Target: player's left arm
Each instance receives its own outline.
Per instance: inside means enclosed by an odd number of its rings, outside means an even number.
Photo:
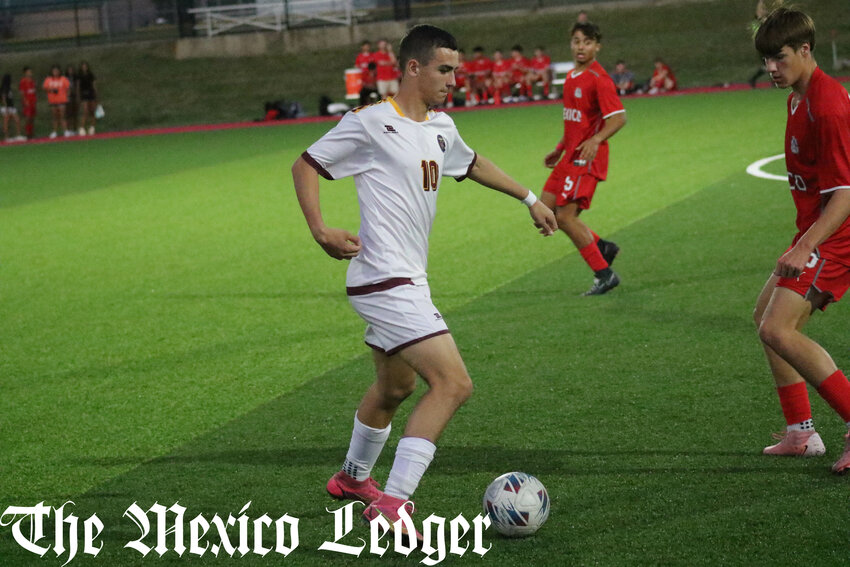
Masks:
[[[522,201],[529,206],[529,211],[536,227],[540,229],[540,233],[546,236],[553,234],[558,228],[553,212],[535,197],[531,191],[524,187],[500,169],[490,160],[478,155],[474,165],[468,173],[468,177],[482,185],[506,194]]]
[[[580,158],[589,162],[594,159],[598,151],[599,146],[625,126],[626,122],[625,110],[608,116],[604,121],[604,125],[600,131],[577,146],[577,151],[580,151]]]

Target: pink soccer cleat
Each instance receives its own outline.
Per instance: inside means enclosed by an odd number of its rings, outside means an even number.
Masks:
[[[391,531],[394,531],[393,524],[400,519],[400,509],[404,508],[408,516],[412,516],[414,509],[414,502],[398,498],[383,493],[379,498],[371,503],[363,512],[363,517],[366,522],[370,522],[381,515],[389,523]],[[423,535],[414,528],[413,529],[415,537],[420,544],[423,540]],[[402,534],[410,536],[408,528],[402,522]]]
[[[807,431],[788,431],[781,433],[774,433],[773,438],[781,440],[777,444],[764,448],[763,454],[767,455],[784,456],[797,456],[806,457],[821,456],[825,454],[825,447],[819,434],[813,430]],[[848,466],[850,466],[850,454],[848,454]]]
[[[367,505],[384,495],[379,489],[379,484],[371,477],[363,481],[358,481],[343,471],[339,471],[331,477],[326,486],[327,491],[333,498],[343,500],[358,500]]]
[[[834,465],[833,464],[832,470],[835,474],[842,475],[850,471],[850,430],[845,436],[845,447],[842,455]]]

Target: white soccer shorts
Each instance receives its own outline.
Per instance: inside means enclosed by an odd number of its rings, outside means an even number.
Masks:
[[[373,349],[392,355],[409,346],[438,335],[449,333],[447,325],[431,300],[430,289],[427,283],[416,285],[409,281],[398,279],[390,289],[382,289],[382,284],[357,288],[348,288],[349,300],[355,310],[367,323],[364,340]]]

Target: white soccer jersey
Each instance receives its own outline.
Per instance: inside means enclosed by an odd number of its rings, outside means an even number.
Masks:
[[[302,157],[327,179],[337,179],[353,175],[358,195],[361,221],[359,235],[363,246],[357,257],[351,260],[347,275],[347,287],[356,287],[378,283],[393,278],[410,278],[416,283],[423,283],[427,276],[428,239],[436,210],[436,201],[442,175],[463,180],[476,161],[476,154],[462,140],[451,118],[444,112],[429,112],[427,121],[418,122],[406,117],[392,99],[347,113],[337,125],[307,150]]]

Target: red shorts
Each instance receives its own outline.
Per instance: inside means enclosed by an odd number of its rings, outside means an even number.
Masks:
[[[776,285],[793,291],[805,297],[812,288],[829,296],[825,304],[820,308],[824,311],[829,303],[839,301],[843,295],[850,287],[850,268],[836,261],[817,257],[814,253],[811,259],[800,276],[796,278],[780,278]]]
[[[588,166],[575,167],[569,159],[563,158],[556,166],[545,183],[543,191],[556,195],[556,206],[560,207],[565,205],[569,202],[577,202],[581,210],[589,209],[599,180],[588,172]]]
[[[25,101],[22,106],[22,113],[24,117],[32,118],[36,116],[36,103],[29,104]]]

